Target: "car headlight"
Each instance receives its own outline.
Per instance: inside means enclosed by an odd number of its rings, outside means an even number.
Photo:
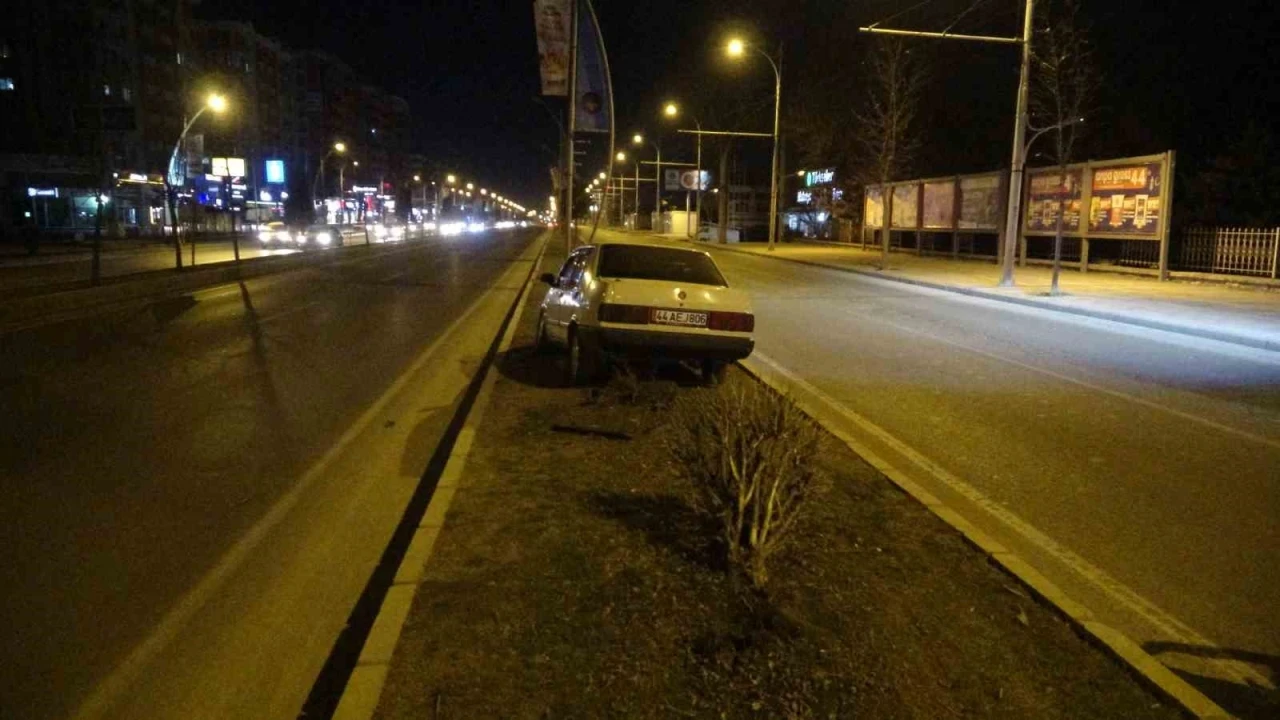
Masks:
[[[391,231],[393,236],[403,236],[405,231],[404,227],[395,227],[391,229]]]
[[[316,240],[319,244],[324,245],[328,245],[332,243],[334,239],[331,233],[327,232],[321,232],[316,234]]]
[[[270,233],[266,231],[258,232],[258,238],[262,243],[266,243],[270,242],[271,237]]]

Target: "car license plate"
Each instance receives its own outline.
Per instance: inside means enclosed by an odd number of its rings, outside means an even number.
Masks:
[[[708,313],[687,311],[655,309],[652,316],[652,323],[657,324],[696,327],[706,327],[708,323]]]

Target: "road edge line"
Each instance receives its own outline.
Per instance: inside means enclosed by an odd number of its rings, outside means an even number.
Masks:
[[[1273,352],[1280,352],[1280,342],[1226,333],[1184,325],[1180,325],[1104,311],[1059,306],[1031,299],[994,293],[979,289],[962,287],[902,276],[887,275],[877,271],[794,258],[790,258],[723,246],[718,244],[712,244],[712,249],[854,274],[897,283],[905,284],[1048,311],[1128,325]],[[708,244],[685,238],[674,238],[648,233],[653,237],[684,242],[697,246]]]
[[[1229,720],[1233,717],[1205,695],[1163,665],[1122,632],[1096,619],[1088,608],[1072,599],[1055,584],[1019,556],[979,530],[959,513],[910,479],[903,472],[861,443],[828,424],[797,403],[812,420],[874,468],[900,490],[918,502],[927,510],[1024,586],[1076,629],[1079,634],[1117,660],[1134,675],[1157,693],[1200,720]],[[770,378],[750,357],[737,364],[752,378],[784,396],[795,399],[793,389]]]
[[[496,349],[486,360],[479,389],[454,442],[429,503],[419,519],[410,545],[396,570],[394,578],[331,717],[335,720],[365,720],[372,717],[378,706],[389,668],[422,577],[454,497],[477,430],[491,404],[494,385],[498,379],[497,360],[510,349],[537,273],[552,237],[549,233],[545,238],[526,281],[501,329]]]

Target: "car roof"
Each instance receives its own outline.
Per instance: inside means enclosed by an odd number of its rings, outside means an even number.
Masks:
[[[696,253],[711,256],[705,249],[694,247],[685,247],[656,242],[644,241],[630,241],[602,240],[589,245],[585,245],[580,247],[587,247],[602,248],[608,246],[635,246],[667,250]]]

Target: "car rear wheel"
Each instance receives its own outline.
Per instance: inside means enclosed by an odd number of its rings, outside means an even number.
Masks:
[[[584,385],[594,381],[598,378],[602,364],[599,352],[590,347],[585,347],[576,328],[571,327],[568,336],[568,357],[566,363],[566,383],[571,386],[578,385]]]
[[[548,354],[552,349],[552,344],[547,334],[545,313],[540,313],[536,331],[535,342],[535,352],[542,354]]]

